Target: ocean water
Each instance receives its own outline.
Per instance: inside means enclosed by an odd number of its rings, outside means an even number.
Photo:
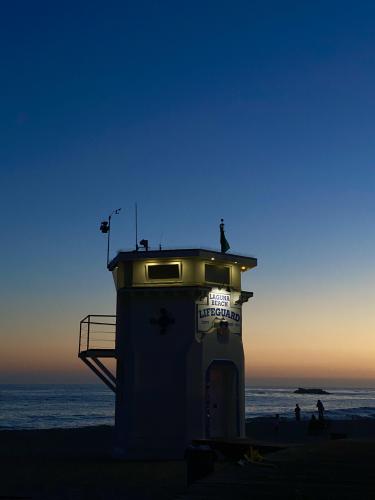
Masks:
[[[0,383],[0,429],[29,429],[66,428],[99,425],[114,425],[114,406],[115,400],[114,393],[104,385],[88,384],[79,385],[67,384],[58,384],[2,385]]]
[[[114,408],[115,398],[113,393],[103,385],[90,384],[84,385],[54,385],[50,384],[42,385],[0,385],[0,430],[11,429],[29,429],[66,428],[99,425],[114,425]],[[318,398],[322,400],[326,409],[326,416],[332,419],[375,418],[375,389],[346,389],[324,388],[332,394],[323,396],[309,395],[298,395],[293,393],[294,389],[276,388],[246,388],[246,418],[274,416],[277,412],[283,418],[294,418],[294,409],[296,402],[300,405],[302,412],[302,418],[310,418],[311,414],[316,411],[316,402]],[[152,407],[149,414],[152,419]]]
[[[317,411],[316,404],[318,399],[322,400],[325,410],[325,416],[330,419],[341,419],[345,420],[363,418],[371,418],[375,419],[375,389],[348,389],[323,387],[330,395],[320,395],[294,394],[295,388],[246,388],[245,410],[247,418],[273,416],[278,413],[281,418],[290,419],[294,419],[294,409],[297,402],[301,409],[301,419],[310,419],[313,412],[317,417]]]

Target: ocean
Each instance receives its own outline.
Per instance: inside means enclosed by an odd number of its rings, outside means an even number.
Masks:
[[[32,429],[67,428],[100,425],[114,425],[114,408],[115,398],[113,393],[103,385],[89,384],[75,385],[71,384],[21,385],[0,385],[0,430],[11,429]],[[295,403],[300,404],[302,418],[309,419],[316,410],[315,406],[318,398],[322,400],[326,410],[326,417],[332,419],[349,419],[368,418],[375,419],[375,389],[352,389],[324,388],[332,394],[322,396],[294,394],[291,388],[258,388],[248,387],[246,391],[246,418],[259,418],[273,416],[278,413],[281,419],[293,419]],[[152,408],[150,408],[150,418],[152,418]]]
[[[297,402],[301,406],[301,419],[310,419],[313,412],[317,417],[317,412],[316,403],[319,398],[324,404],[326,418],[335,420],[340,419],[346,420],[350,419],[367,418],[375,419],[375,389],[349,389],[324,387],[324,389],[331,394],[325,395],[294,394],[295,388],[246,388],[245,410],[247,418],[273,416],[278,413],[281,419],[294,419],[294,409]]]

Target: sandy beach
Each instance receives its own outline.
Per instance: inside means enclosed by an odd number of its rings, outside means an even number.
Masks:
[[[321,441],[314,444],[295,446],[267,455],[266,460],[260,464],[248,464],[243,466],[231,465],[202,480],[191,485],[189,489],[185,494],[178,496],[178,500],[230,500],[260,499],[297,500],[369,500],[375,498],[375,483],[373,465],[375,461],[375,442],[347,440]]]
[[[0,431],[0,468],[1,472],[0,489],[0,499],[14,498],[71,500],[76,499],[133,499],[137,500],[173,498],[186,487],[186,465],[184,461],[164,462],[122,462],[111,459],[111,451],[113,431],[111,427],[102,426],[76,429],[50,430]]]
[[[375,439],[375,419],[333,420],[325,420],[324,424],[321,429],[309,430],[309,420],[296,421],[288,420],[281,420],[277,423],[274,418],[260,418],[258,419],[249,419],[246,423],[246,434],[248,437],[262,442],[269,441],[277,443],[300,444],[314,443],[318,441],[342,438],[361,440]]]
[[[248,463],[242,466],[230,460],[217,462],[215,473],[187,487],[186,482],[187,476],[186,463],[182,461],[158,462],[122,462],[111,459],[113,428],[104,426],[75,429],[53,430],[0,431],[0,461],[1,471],[0,498],[57,499],[145,499],[200,498],[249,498],[250,492],[257,498],[337,499],[341,498],[368,499],[375,495],[373,465],[375,461],[375,421],[342,421],[333,423],[319,435],[309,436],[306,422],[280,422],[279,428],[275,432],[273,419],[248,421],[247,426],[249,442],[260,448],[274,444],[280,450],[265,454],[263,463]],[[348,435],[346,439],[336,439],[344,434]]]

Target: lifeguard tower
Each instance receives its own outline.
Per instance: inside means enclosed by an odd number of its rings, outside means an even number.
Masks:
[[[193,439],[245,437],[244,386],[244,355],[242,341],[242,306],[254,294],[241,289],[241,274],[257,266],[256,258],[200,249],[119,252],[107,267],[112,272],[117,292],[117,305],[115,318],[87,316],[81,323],[79,356],[116,393],[115,426],[115,455],[129,459],[168,459],[183,458],[186,449]],[[98,323],[100,328],[115,329],[115,345],[97,348],[91,344],[90,333]],[[116,375],[106,367],[105,358],[114,358],[116,362]]]

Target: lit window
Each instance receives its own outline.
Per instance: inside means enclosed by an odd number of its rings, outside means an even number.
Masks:
[[[181,272],[180,271],[180,263],[172,263],[170,264],[147,264],[147,278],[150,280],[171,280],[180,279]]]
[[[205,264],[205,281],[214,283],[223,284],[230,284],[230,268],[226,266],[210,264]]]

